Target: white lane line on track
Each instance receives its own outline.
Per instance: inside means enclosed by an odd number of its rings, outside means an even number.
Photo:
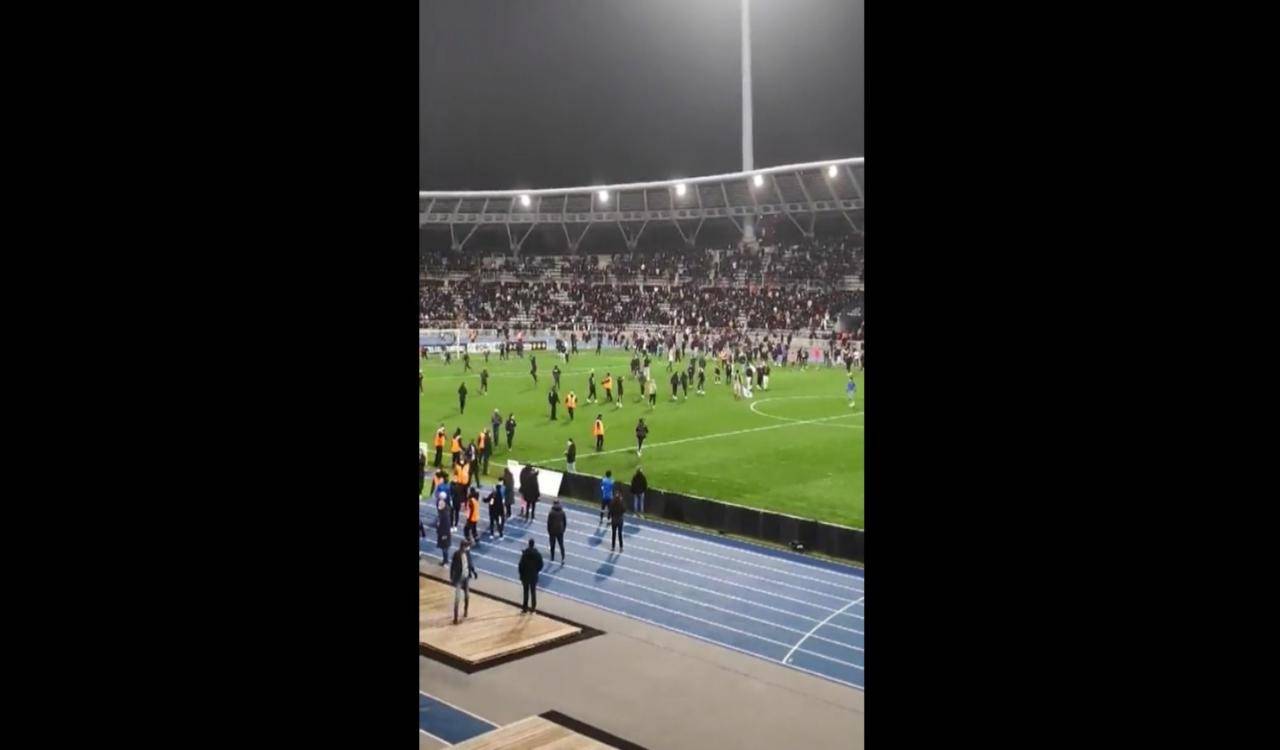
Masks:
[[[685,630],[670,624],[659,622],[634,613],[619,610],[597,602],[592,602],[554,589],[543,589],[544,595],[548,594],[634,620],[723,648],[780,665],[853,688],[862,691],[866,691],[862,685],[837,678],[831,675],[793,664],[787,664],[759,652],[749,650]],[[519,585],[518,580],[496,573],[488,572],[487,575]]]
[[[740,617],[768,626],[804,635],[804,631],[740,612],[736,610],[721,607],[677,594],[636,583],[619,578],[606,577],[607,579],[631,587],[720,612],[729,615]],[[820,636],[812,636],[816,639],[825,641],[844,648],[862,652],[864,648]],[[598,577],[600,573],[576,566],[562,564],[555,570],[574,570]],[[522,554],[521,550],[498,546],[499,551],[507,552],[518,557]],[[596,590],[607,591],[602,587],[597,585]],[[604,565],[612,565],[608,561],[604,561]],[[486,551],[493,547],[485,547]]]
[[[862,594],[863,589],[817,577],[792,572],[775,567],[749,562],[730,555],[723,555],[704,548],[668,542],[653,538],[648,535],[632,532],[626,535],[630,539],[637,539],[643,543],[652,543],[705,555],[725,560],[740,566],[746,566],[819,583],[829,586]],[[566,503],[561,503],[568,513],[571,510],[590,519],[591,513],[579,507]],[[669,536],[673,536],[688,540],[689,537],[671,533],[649,526],[638,526],[638,528]],[[774,561],[791,562],[759,553],[733,548],[729,548],[745,554],[766,558]],[[821,593],[783,583],[784,585],[811,593]],[[796,565],[811,570],[815,569],[797,562]],[[718,544],[712,540],[705,540],[708,545]],[[706,565],[712,565],[701,561],[694,561]],[[856,576],[846,576],[850,578],[860,579]],[[832,575],[842,575],[837,572]]]
[[[863,601],[863,596],[847,604],[839,611],[831,615],[825,620],[817,625],[807,634],[803,637],[795,644],[784,658],[784,663],[788,661],[804,642],[811,637],[821,638],[813,634],[836,615],[848,608]]]
[[[678,616],[737,633],[741,635],[785,647],[789,644],[716,622],[640,600],[598,587],[593,586],[544,572],[540,574],[554,580],[559,580],[569,584],[592,590],[638,604],[660,610]],[[800,652],[819,658],[856,669],[860,671],[865,670],[862,666],[800,648]],[[486,553],[476,553],[478,557],[494,559]]]
[[[839,398],[843,401],[842,397],[836,396],[791,396],[789,397],[773,397],[755,400],[750,405],[750,411],[758,415],[777,420],[793,423],[805,421],[799,418],[785,417],[766,413],[758,408],[759,404],[776,401],[793,400],[807,400],[824,399],[829,400]],[[854,424],[823,424],[822,426],[850,429],[863,429],[866,425]],[[860,410],[838,416],[846,416],[851,417],[865,413]],[[838,417],[831,417],[828,419],[835,419]]]
[[[733,568],[729,568],[697,559],[687,558],[680,555],[663,552],[647,547],[637,547],[632,540],[632,550],[636,550],[636,552],[646,552],[688,563],[693,563],[705,568],[713,568],[713,570],[724,571],[748,578],[752,578],[757,581],[763,581],[767,584],[782,586],[816,596],[825,596],[829,599],[844,600],[844,596],[833,594],[828,594],[823,591],[817,591],[793,584],[788,584],[784,581],[778,581],[765,577],[752,575]],[[793,596],[755,589],[741,584],[734,584],[730,581],[724,581],[718,578],[684,568],[679,568],[674,566],[666,566],[674,570],[689,573],[689,575],[696,576],[710,580],[720,582],[733,586],[739,586],[752,591],[779,599],[784,599],[788,602],[793,602],[824,610],[822,612],[831,612],[831,608],[802,599],[797,599]],[[549,539],[550,537],[546,532],[539,530],[535,530],[533,526],[515,525],[511,529],[519,529],[530,534],[537,534],[542,538]],[[590,539],[596,539],[595,535],[585,531],[579,531],[571,529],[566,529],[566,534],[581,536]],[[848,589],[859,594],[863,593],[863,589],[856,589],[856,587],[846,586],[841,586],[837,584],[826,584],[833,586],[841,587],[841,589]],[[580,545],[580,547],[593,547],[593,545],[583,544],[578,541],[570,540],[570,544]],[[656,561],[646,561],[641,554],[640,560],[652,564],[661,564],[665,567],[667,563],[660,563]],[[736,561],[732,558],[724,558],[750,567],[751,563],[740,561]],[[658,544],[663,544],[662,541],[640,538],[646,541],[657,541]],[[714,557],[723,557],[712,553],[704,553],[714,555]],[[626,535],[630,538],[634,539],[634,535]],[[680,545],[672,545],[672,547],[680,547]],[[850,630],[850,628],[842,628],[842,630]]]
[[[819,618],[800,614],[796,612],[772,606],[711,589],[704,588],[667,577],[639,570],[633,567],[622,566],[608,560],[586,557],[587,562],[607,564],[618,570],[630,571],[634,573],[688,588],[692,590],[706,593],[749,605],[758,607],[812,622],[819,622]],[[619,580],[626,585],[634,585],[640,588],[671,596],[687,601],[698,603],[698,601],[667,592],[661,589],[655,589]],[[829,626],[862,636],[863,631],[836,625]],[[811,607],[812,606],[830,614],[832,610],[816,605],[809,605],[805,602],[798,600],[793,600]],[[742,614],[733,610],[726,610],[706,603],[706,606],[733,614]],[[819,636],[814,636],[822,640],[826,640],[841,646],[848,646],[844,643]],[[778,625],[777,624],[747,615],[742,616],[768,624]],[[562,565],[565,569],[578,570],[591,573],[585,569],[567,565]],[[483,549],[487,549],[489,545],[503,547],[500,543],[491,541]],[[588,545],[576,542],[570,542],[575,545],[595,549]],[[861,647],[849,646],[855,650],[862,651]],[[634,558],[641,562],[647,562],[640,558]],[[791,630],[785,626],[777,625],[786,629]],[[673,572],[678,569],[668,568]],[[797,629],[793,632],[802,632]],[[597,572],[591,575],[599,575]],[[513,549],[513,553],[518,552]]]

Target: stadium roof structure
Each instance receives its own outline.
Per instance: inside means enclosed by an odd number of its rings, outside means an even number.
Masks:
[[[812,238],[816,219],[822,215],[841,215],[854,233],[864,234],[864,157],[857,157],[764,168],[726,174],[651,182],[527,190],[483,191],[421,191],[419,195],[419,227],[448,226],[453,250],[461,250],[480,226],[505,226],[511,250],[517,254],[535,227],[559,224],[572,251],[593,224],[616,224],[629,249],[634,249],[647,225],[659,223],[673,224],[687,244],[693,245],[705,222],[730,222],[742,233],[746,222],[773,215],[785,216],[804,235]]]

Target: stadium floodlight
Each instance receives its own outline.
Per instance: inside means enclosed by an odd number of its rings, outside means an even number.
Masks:
[[[676,194],[679,196],[684,196],[687,189],[685,183],[678,183],[676,186]]]
[[[755,186],[759,187],[763,186],[764,182],[764,177],[760,174],[756,174],[753,181]]]
[[[836,165],[828,165],[827,172],[827,176],[833,179],[837,177],[838,171]]]
[[[531,200],[530,196],[526,194],[527,195],[521,195],[520,198],[521,205],[528,208],[531,204]]]
[[[609,199],[609,191],[605,190],[598,191],[598,200],[603,203],[607,203]]]

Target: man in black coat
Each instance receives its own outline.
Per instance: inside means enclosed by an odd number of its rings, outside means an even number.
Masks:
[[[467,390],[464,381],[458,390],[460,413],[465,413],[465,405]]]
[[[550,407],[550,418],[553,422],[557,420],[556,411],[557,413],[558,395],[554,388],[549,391],[547,399]]]
[[[530,466],[525,466],[521,473],[521,493],[525,501],[526,509],[524,516],[529,520],[535,520],[536,504],[540,495],[540,489],[538,485],[538,471]]]
[[[638,465],[630,486],[633,497],[634,510],[638,516],[643,516],[644,510],[644,497],[647,490],[647,480],[639,465]]]
[[[555,562],[555,551],[558,543],[562,557],[562,565],[565,559],[564,536],[567,526],[567,517],[558,499],[553,502],[553,506],[548,515],[547,528],[550,539],[551,561]]]
[[[523,589],[523,596],[522,613],[530,611],[536,612],[536,590],[539,574],[543,567],[543,560],[536,548],[534,539],[530,539],[527,547],[523,552],[518,564],[518,570]]]

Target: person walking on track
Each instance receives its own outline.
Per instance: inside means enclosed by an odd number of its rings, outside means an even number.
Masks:
[[[536,591],[538,580],[538,576],[543,567],[543,560],[535,545],[536,541],[531,538],[518,563],[518,571],[523,590],[523,596],[521,612],[537,612]]]
[[[621,492],[621,488],[617,488],[608,509],[612,529],[611,544],[611,551],[613,551],[615,544],[619,552],[622,552],[623,542],[623,526],[624,516],[626,511]]]
[[[565,551],[563,538],[567,527],[567,518],[559,499],[556,499],[548,515],[547,528],[550,539],[550,561],[555,562],[555,551],[558,543],[561,553],[562,565],[565,559]]]
[[[477,543],[479,538],[478,531],[478,524],[480,517],[480,502],[478,490],[474,487],[469,489],[466,507],[466,524],[464,528],[464,540],[473,543]]]
[[[451,511],[446,492],[440,492],[437,496],[437,506],[436,528],[437,546],[442,552],[441,566],[448,565],[448,554],[451,544]]]
[[[607,470],[600,484],[600,518],[599,525],[603,525],[608,509],[613,497],[614,489],[614,483],[611,470]]]
[[[450,568],[450,579],[455,589],[453,625],[459,624],[458,608],[460,602],[463,606],[462,616],[465,620],[469,606],[469,582],[472,577],[478,579],[478,573],[472,563],[470,551],[471,543],[464,539],[459,549],[454,554]]]
[[[489,520],[488,535],[491,540],[496,536],[504,539],[505,515],[505,507],[503,499],[504,486],[498,482],[485,498],[489,508]]]
[[[501,480],[504,487],[504,491],[503,498],[506,511],[503,518],[510,518],[512,514],[512,510],[515,497],[515,479],[509,467],[504,467]]]

